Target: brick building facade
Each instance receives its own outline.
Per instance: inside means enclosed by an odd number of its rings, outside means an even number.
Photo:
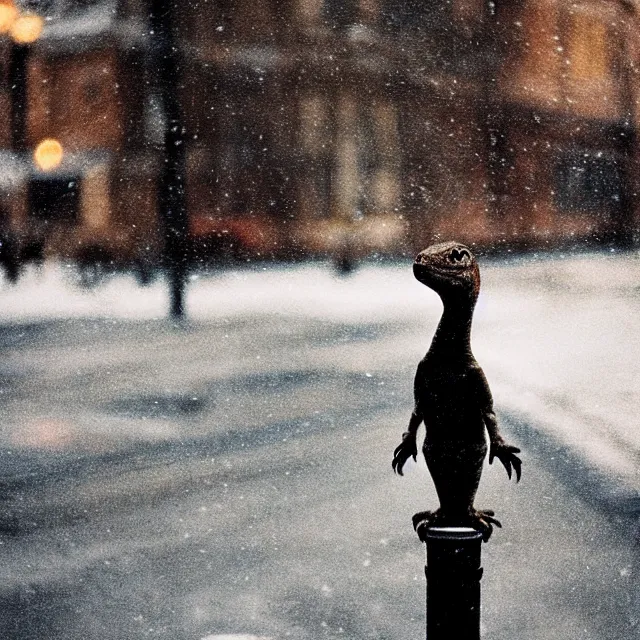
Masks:
[[[554,246],[585,241],[627,244],[637,239],[640,220],[637,203],[638,52],[636,7],[625,0],[530,0],[516,4],[461,0],[442,3],[412,0],[200,0],[181,4],[176,26],[182,62],[180,84],[187,136],[187,205],[194,248],[201,256],[411,253],[438,238],[454,238],[481,245]],[[29,49],[26,151],[14,153],[7,121],[0,125],[0,204],[4,228],[11,228],[23,244],[37,235],[50,253],[74,256],[97,245],[121,261],[155,261],[161,246],[156,197],[164,116],[146,63],[150,37],[143,1],[69,1],[54,3],[42,37]],[[67,152],[60,168],[46,176],[33,167],[29,151],[44,137],[57,137]],[[0,36],[0,107],[5,114],[10,108],[7,63],[12,45],[5,35]]]

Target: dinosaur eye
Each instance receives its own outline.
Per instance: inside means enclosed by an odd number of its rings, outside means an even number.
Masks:
[[[471,261],[471,257],[469,252],[465,249],[458,249],[454,248],[449,255],[449,259],[451,263],[462,265],[467,265]]]

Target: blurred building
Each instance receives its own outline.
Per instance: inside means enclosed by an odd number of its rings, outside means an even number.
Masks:
[[[150,145],[149,104],[145,72],[145,26],[141,7],[130,7],[116,1],[55,0],[31,3],[46,17],[41,34],[31,44],[20,44],[9,29],[0,35],[0,108],[4,117],[0,121],[0,208],[3,236],[12,235],[12,247],[18,246],[26,259],[55,255],[89,262],[114,260],[128,265],[155,261],[160,245],[155,203],[159,156]],[[43,140],[56,140],[63,151],[58,163],[39,162],[35,151]],[[20,14],[30,15],[30,6],[15,4]],[[25,66],[22,75],[16,67],[16,59]],[[16,110],[24,112],[22,119],[14,117]]]
[[[187,204],[193,253],[199,257],[342,255],[413,252],[434,240],[454,238],[484,246],[553,246],[584,242],[629,244],[637,239],[640,222],[636,193],[638,182],[638,47],[636,7],[627,0],[528,0],[519,3],[467,0],[200,0],[181,3],[175,26],[180,46],[180,92],[185,115],[187,154]],[[9,117],[0,120],[0,213],[3,234],[11,233],[21,247],[88,260],[101,257],[131,264],[154,264],[162,247],[157,197],[165,116],[147,57],[153,34],[146,21],[149,9],[143,0],[53,0],[46,7],[43,34],[27,48],[23,148],[17,148]],[[8,114],[15,110],[15,43],[8,33],[0,35],[0,110]],[[60,165],[45,171],[32,162],[33,150],[45,138],[57,139],[65,151]]]

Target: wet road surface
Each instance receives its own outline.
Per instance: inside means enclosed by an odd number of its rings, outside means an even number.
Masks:
[[[410,415],[413,370],[431,338],[425,324],[390,322],[354,323],[263,315],[174,326],[164,321],[119,322],[78,320],[5,326],[1,337],[0,377],[3,423],[0,438],[0,637],[16,639],[200,639],[213,634],[248,633],[275,638],[421,638],[424,627],[424,552],[409,523],[412,513],[437,504],[424,464],[399,479],[391,473],[391,456]],[[535,426],[507,413],[501,415],[504,434],[524,448],[523,481],[516,486],[499,467],[486,467],[477,506],[495,509],[504,526],[483,549],[483,637],[488,639],[633,638],[637,596],[634,510],[601,478],[581,466],[566,449],[536,432]]]

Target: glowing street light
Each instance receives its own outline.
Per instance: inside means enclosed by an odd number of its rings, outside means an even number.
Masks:
[[[61,163],[63,158],[63,148],[60,142],[54,139],[45,139],[38,144],[33,155],[34,161],[38,168],[44,172],[55,170]]]
[[[0,2],[0,34],[7,33],[10,31],[18,16],[18,10],[12,3]]]
[[[10,28],[10,34],[14,41],[19,44],[30,44],[36,41],[42,33],[44,22],[41,16],[34,14],[25,14],[16,18]]]

